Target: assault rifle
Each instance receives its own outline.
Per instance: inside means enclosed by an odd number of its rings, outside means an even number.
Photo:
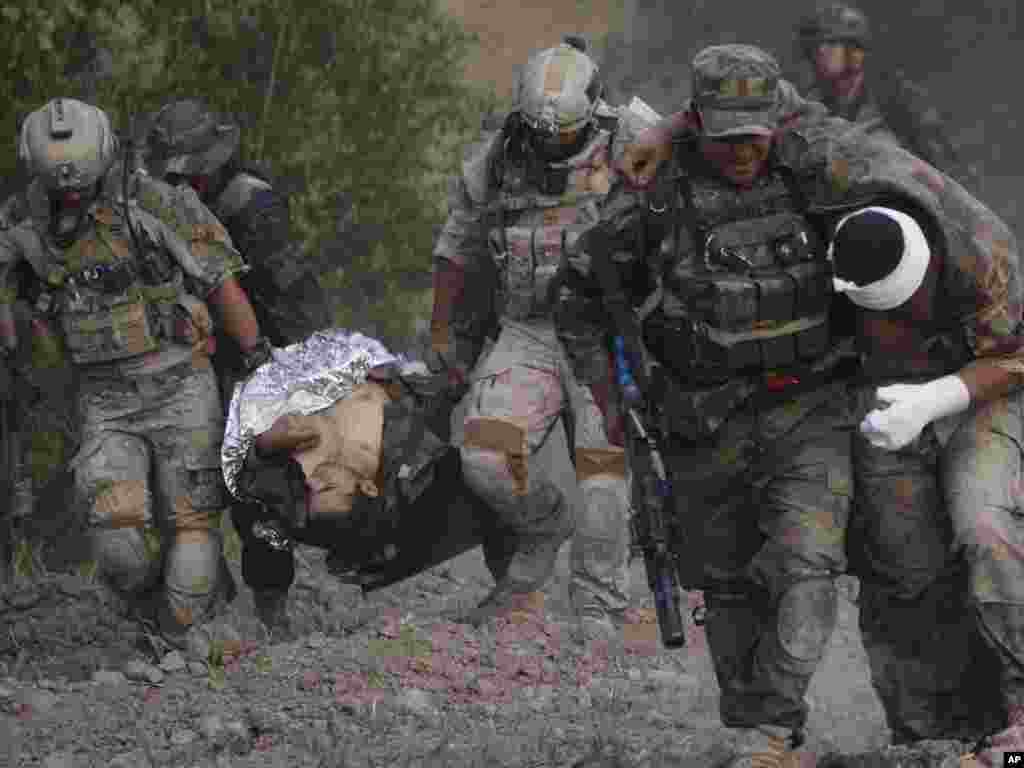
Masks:
[[[615,247],[614,236],[601,224],[582,235],[577,246],[590,257],[592,269],[600,287],[606,312],[611,319],[616,377],[620,395],[633,477],[631,531],[643,553],[649,588],[653,594],[662,642],[665,647],[676,648],[685,645],[685,631],[680,611],[676,556],[671,548],[676,522],[671,510],[672,491],[663,460],[655,419],[651,418],[656,400],[648,373],[638,319],[625,293],[617,266],[612,257]]]
[[[665,467],[653,418],[646,418],[653,407],[643,405],[643,396],[633,377],[626,355],[623,336],[614,336],[616,376],[619,386],[626,432],[630,445],[631,467],[634,479],[633,508],[630,523],[631,534],[643,553],[649,588],[654,595],[657,618],[663,646],[676,649],[685,645],[685,631],[679,605],[676,556],[671,547],[674,530],[674,517],[666,507],[672,505],[672,488]]]

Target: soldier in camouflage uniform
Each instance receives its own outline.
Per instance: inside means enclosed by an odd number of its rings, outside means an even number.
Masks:
[[[668,453],[681,533],[675,542],[682,588],[704,590],[707,635],[720,689],[722,723],[739,731],[735,766],[777,767],[792,758],[808,714],[805,696],[811,678],[825,652],[837,618],[836,576],[845,569],[844,536],[850,507],[849,436],[844,430],[847,400],[842,382],[832,381],[837,363],[829,321],[829,265],[819,230],[807,215],[805,197],[786,155],[788,147],[772,139],[782,116],[777,63],[766,53],[748,46],[730,45],[703,49],[693,62],[693,99],[686,109],[695,135],[677,145],[648,193],[623,185],[607,197],[600,224],[580,237],[580,263],[590,266],[611,252],[628,252],[661,284],[662,301],[644,324],[646,345],[634,353],[633,367],[643,367],[646,351],[664,367],[663,426],[680,441]]]
[[[651,191],[633,206],[610,197],[602,225],[581,237],[585,249],[596,250],[605,239],[634,237],[641,221],[649,235],[667,231],[677,255],[665,270],[665,304],[662,321],[646,329],[650,344],[685,381],[708,374],[708,366],[767,366],[787,324],[795,329],[797,355],[814,348],[799,341],[807,322],[777,324],[772,272],[782,260],[797,291],[777,307],[799,308],[819,294],[801,287],[799,275],[816,263],[816,250],[770,234],[776,264],[766,263],[753,228],[731,233],[707,212],[732,202],[745,212],[763,205],[773,171],[792,178],[788,189],[815,231],[828,241],[840,216],[872,205],[897,208],[911,216],[943,264],[941,286],[885,316],[920,285],[905,276],[882,280],[889,302],[861,315],[854,327],[868,379],[848,397],[826,385],[815,390],[835,400],[815,431],[814,410],[804,411],[798,396],[788,408],[753,408],[755,429],[744,424],[743,394],[771,383],[781,397],[809,375],[798,370],[783,379],[707,385],[666,399],[668,423],[719,434],[707,458],[676,472],[687,479],[705,463],[712,478],[742,454],[745,439],[767,465],[754,474],[751,496],[738,500],[698,477],[684,487],[702,490],[681,501],[683,582],[687,563],[702,563],[709,605],[708,635],[722,693],[724,723],[753,729],[740,764],[778,765],[787,755],[771,726],[800,727],[805,713],[802,696],[835,618],[829,574],[842,569],[849,490],[864,495],[866,512],[855,517],[857,565],[867,565],[861,621],[875,682],[898,738],[969,736],[1006,714],[985,692],[985,665],[973,666],[961,592],[948,588],[950,522],[942,523],[936,466],[945,467],[941,486],[960,547],[970,551],[982,634],[1001,652],[1004,695],[1012,716],[1020,669],[1012,587],[1019,564],[1012,518],[1019,504],[1019,397],[1022,345],[1022,287],[1016,241],[1003,223],[960,185],[891,141],[879,141],[796,94],[767,53],[746,46],[721,46],[697,55],[692,107],[675,117],[679,140],[638,156],[655,162],[628,170],[638,182],[657,174]],[[758,167],[756,137],[711,143],[707,133],[731,128],[742,133],[756,127],[774,138],[762,145],[765,182],[711,194],[702,174],[715,167],[738,184]],[[864,236],[849,253],[864,273],[847,272],[842,291],[882,273],[879,236]],[[937,436],[958,414],[963,420],[941,458]],[[751,520],[758,511],[760,534],[734,521],[733,509]],[[658,224],[659,211],[674,211],[683,225]],[[800,272],[793,272],[793,253],[803,253]],[[757,355],[749,342],[765,332]],[[694,243],[703,245],[703,258],[693,259]],[[862,435],[848,437],[863,416]],[[794,599],[793,589],[804,590],[808,599]],[[903,386],[875,389],[893,380]],[[929,314],[942,305],[942,318]]]
[[[858,392],[860,428],[854,439],[854,474],[858,513],[851,528],[851,554],[861,578],[860,625],[875,684],[897,742],[929,738],[977,738],[979,729],[999,732],[991,746],[983,746],[976,757],[990,765],[1003,765],[996,751],[1024,747],[1024,531],[1021,527],[1021,448],[1024,444],[1024,335],[1024,282],[1015,238],[1000,221],[946,178],[921,167],[918,199],[893,197],[883,205],[856,210],[839,221],[832,244],[837,286],[857,305],[857,340],[865,378]],[[992,248],[988,258],[979,258],[966,247],[972,237]],[[976,223],[972,230],[960,229],[960,211]]]
[[[94,555],[102,578],[126,599],[151,607],[164,638],[181,647],[202,648],[209,627],[203,625],[234,588],[221,553],[219,518],[226,502],[219,462],[224,414],[209,358],[212,321],[207,302],[213,305],[227,331],[239,342],[250,370],[267,360],[271,352],[236,276],[242,265],[226,231],[214,222],[194,193],[174,194],[171,209],[180,220],[178,230],[111,192],[122,184],[110,177],[118,146],[105,112],[73,99],[55,99],[30,115],[22,126],[19,154],[31,177],[28,219],[0,235],[0,277],[7,288],[0,308],[0,331],[6,356],[19,344],[11,316],[11,276],[20,263],[31,268],[31,301],[39,317],[58,330],[78,377],[82,443],[72,463],[76,488],[88,503],[88,519]]]
[[[461,448],[464,475],[469,486],[492,505],[501,521],[499,533],[484,544],[485,558],[497,586],[470,618],[480,622],[544,586],[551,575],[559,547],[571,530],[575,488],[560,488],[553,476],[554,457],[568,449],[561,417],[570,410],[574,461],[582,499],[572,557],[571,599],[584,624],[602,633],[614,629],[613,621],[621,618],[628,599],[628,482],[602,320],[593,303],[553,280],[566,261],[566,247],[581,229],[596,220],[596,205],[609,189],[613,171],[613,131],[623,123],[602,100],[598,69],[579,40],[573,39],[532,56],[523,68],[516,88],[516,105],[499,131],[472,151],[452,186],[448,219],[435,247],[434,309],[431,323],[433,355],[460,381],[470,380]],[[478,361],[488,334],[497,337]],[[572,319],[555,327],[558,312]]]
[[[201,101],[192,99],[168,103],[154,116],[147,141],[147,171],[174,186],[191,186],[222,222],[249,268],[240,283],[251,298],[261,327],[274,346],[285,347],[333,324],[328,294],[316,279],[320,266],[303,254],[292,239],[288,198],[272,185],[264,173],[241,162],[239,124],[214,112]],[[285,631],[288,624],[284,591],[264,587],[254,574],[245,574],[253,590],[259,614],[268,625]],[[245,373],[238,351],[220,335],[214,360],[225,401],[229,402],[235,385]],[[231,518],[246,546],[258,546],[251,538],[254,506],[234,503]],[[144,207],[147,203],[146,195],[141,196]]]
[[[192,185],[202,201],[223,223],[249,268],[241,283],[251,297],[266,335],[276,347],[292,343],[333,324],[328,296],[317,280],[318,264],[302,252],[292,237],[288,197],[273,185],[265,172],[242,161],[239,124],[211,110],[203,101],[193,99],[168,103],[154,116],[147,142],[145,166],[150,173],[174,185]]]
[[[869,21],[861,10],[843,3],[829,3],[801,21],[798,28],[798,43],[802,54],[813,69],[815,82],[803,92],[811,99],[822,102],[832,113],[858,125],[870,132],[890,137],[935,167],[955,177],[976,191],[978,180],[973,169],[963,161],[948,133],[945,120],[921,86],[911,81],[901,71],[891,71],[883,66],[871,66],[867,56],[873,43]]]

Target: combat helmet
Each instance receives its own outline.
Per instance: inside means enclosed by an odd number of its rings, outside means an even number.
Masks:
[[[866,50],[870,47],[872,40],[870,24],[864,12],[853,6],[838,2],[822,6],[815,13],[804,18],[798,26],[798,41],[805,56],[810,57],[818,45],[828,42],[844,42]]]
[[[240,147],[240,126],[235,122],[212,110],[203,102],[197,99],[187,99],[168,103],[154,116],[148,135],[148,171],[163,179],[169,176],[192,177],[212,176],[235,156]]]
[[[118,142],[106,113],[99,108],[74,99],[57,97],[27,116],[22,125],[19,143],[19,159],[32,182],[29,189],[33,214],[48,221],[51,235],[61,246],[67,245],[79,232],[91,204],[99,195],[102,181],[118,156]]]
[[[580,131],[591,123],[603,91],[598,66],[586,52],[586,42],[577,36],[567,36],[560,45],[535,53],[523,67],[516,82],[514,111],[518,113],[524,124],[537,134],[549,137]]]
[[[22,125],[19,146],[19,158],[29,176],[39,182],[48,194],[85,190],[93,187],[101,181],[116,159],[118,143],[106,113],[97,107],[70,98],[56,98],[28,115]]]

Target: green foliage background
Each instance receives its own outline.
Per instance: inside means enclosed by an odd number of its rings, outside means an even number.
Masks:
[[[147,117],[169,100],[200,96],[217,108],[235,115],[243,127],[243,157],[269,170],[291,197],[293,235],[301,241],[305,257],[314,261],[335,302],[336,323],[379,336],[396,351],[419,351],[415,336],[429,315],[431,250],[445,211],[445,181],[461,159],[460,146],[478,132],[481,114],[494,100],[465,82],[462,68],[475,40],[433,0],[135,0],[45,0],[0,2],[0,96],[4,129],[12,140],[0,157],[0,191],[11,193],[23,185],[17,162],[17,137],[22,117],[56,96],[77,97],[106,109],[119,133],[143,134]],[[30,414],[32,436],[25,455],[37,492],[63,482],[60,470],[75,447],[74,430],[62,425],[70,404],[57,401]],[[45,354],[32,350],[37,370],[60,390],[66,384]]]
[[[416,319],[429,311],[429,267],[433,236],[444,215],[444,184],[460,157],[459,147],[474,134],[491,95],[476,91],[462,79],[463,63],[474,40],[432,0],[180,0],[170,3],[153,0],[37,0],[32,4],[0,3],[0,49],[4,50],[0,95],[8,136],[15,136],[22,116],[58,94],[83,98],[105,108],[121,131],[128,128],[130,117],[149,114],[170,99],[199,95],[241,118],[244,156],[267,167],[292,193],[293,226],[308,255],[323,265],[323,278],[337,298],[337,322],[395,338],[411,333]],[[9,180],[16,171],[16,152],[0,153],[0,174]]]

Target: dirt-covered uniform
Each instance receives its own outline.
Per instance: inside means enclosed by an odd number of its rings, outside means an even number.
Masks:
[[[331,326],[333,319],[329,298],[317,275],[326,265],[302,252],[292,235],[288,197],[261,172],[241,164],[241,126],[197,100],[189,99],[167,103],[153,118],[147,138],[146,166],[150,173],[180,189],[196,190],[228,231],[246,266],[240,283],[251,300],[262,330],[274,346],[281,347],[303,340],[314,332]],[[245,377],[246,363],[237,346],[219,331],[214,362],[225,403],[229,402],[238,383]],[[259,591],[256,602],[262,616],[271,623],[283,623],[284,592]],[[251,528],[259,512],[257,505],[232,504],[232,520],[245,542],[251,541]],[[155,194],[143,191],[139,196],[143,205],[151,209],[162,207]]]
[[[851,494],[880,499],[871,483],[905,495],[916,486],[917,476],[873,472],[860,440],[855,454],[851,439],[861,403],[849,382],[822,380],[836,331],[820,321],[836,323],[829,268],[820,248],[840,214],[897,198],[922,211],[947,254],[947,307],[963,352],[1002,357],[1012,370],[1018,365],[1020,294],[1016,245],[1003,223],[953,180],[890,141],[880,141],[796,95],[764,52],[744,46],[721,46],[698,55],[717,120],[742,122],[763,112],[780,128],[766,172],[748,188],[732,188],[707,178],[694,143],[680,140],[649,194],[611,194],[598,229],[581,236],[584,250],[641,248],[664,283],[664,301],[644,329],[649,348],[667,367],[675,384],[664,403],[667,427],[684,436],[682,456],[673,461],[682,534],[678,546],[683,585],[706,589],[708,637],[722,693],[723,722],[750,730],[758,744],[745,759],[781,761],[785,748],[763,736],[801,727],[807,715],[804,694],[836,620],[833,575],[844,569]],[[943,535],[935,513],[942,500],[935,491],[910,519],[895,509],[858,516],[858,564],[870,554],[861,619],[875,680],[894,726],[912,711],[935,713],[933,734],[952,723],[976,729],[988,713],[970,685],[982,686],[981,670],[972,668],[961,596],[947,590],[953,609],[929,614],[923,594],[945,574],[951,551],[928,547]],[[993,537],[979,530],[978,506],[989,506],[1007,491],[998,477],[967,483],[980,461],[994,462],[996,476],[1019,473],[1019,460],[1006,453],[1014,441],[997,439],[995,429],[963,426],[958,466],[945,476],[959,491],[945,494],[959,511],[961,545],[973,550],[977,573],[1013,571],[1014,559],[983,554],[994,547]],[[1016,635],[994,623],[984,632],[1007,653]],[[911,607],[917,624],[907,641],[886,626],[905,626],[898,610]],[[1016,409],[1013,398],[990,406],[1003,420]],[[900,453],[888,455],[888,465],[924,460]],[[989,588],[987,601],[1014,603]],[[1009,679],[1019,667],[1015,661],[1005,667]],[[1017,506],[1007,500],[1006,523]]]
[[[854,434],[853,453],[857,516],[851,530],[851,555],[861,580],[860,623],[874,681],[897,739],[977,736],[979,728],[1000,728],[1021,723],[1024,661],[1022,594],[1024,560],[1020,524],[1020,447],[1024,438],[1020,384],[1024,375],[1024,283],[1017,240],[1003,222],[950,177],[888,143],[843,139],[843,121],[826,121],[800,131],[808,146],[802,167],[826,169],[810,192],[817,205],[886,205],[908,213],[920,225],[932,253],[929,269],[936,283],[927,309],[901,305],[890,311],[861,311],[855,326],[865,385],[857,392],[856,417],[860,421],[878,407],[879,385],[924,385],[984,367],[1003,373],[1010,394],[969,401],[964,411],[933,420],[906,446],[878,446],[861,429]]]
[[[23,129],[22,154],[37,173],[29,198],[30,218],[0,235],[0,276],[8,287],[4,302],[18,298],[18,286],[9,281],[20,264],[30,267],[29,292],[36,315],[60,336],[66,358],[77,372],[82,444],[72,462],[76,488],[88,503],[88,522],[101,575],[126,598],[155,594],[161,628],[175,636],[209,616],[218,595],[231,588],[222,563],[219,518],[226,502],[218,459],[224,423],[217,383],[208,360],[213,322],[205,299],[232,278],[240,262],[227,234],[193,193],[173,207],[179,219],[177,230],[133,204],[120,202],[103,190],[117,146],[105,114],[93,106],[58,98],[28,117]],[[2,327],[5,348],[18,344],[5,302]],[[83,204],[69,206],[73,229],[63,226],[67,196]]]
[[[572,528],[573,488],[560,487],[553,475],[554,457],[567,448],[562,416],[568,413],[573,441],[572,450],[581,497],[574,541],[571,592],[576,610],[601,618],[626,607],[629,546],[627,468],[617,424],[605,326],[597,305],[575,295],[556,279],[566,265],[567,251],[579,231],[597,221],[597,206],[614,179],[614,133],[623,121],[597,97],[594,62],[570,44],[537,53],[524,68],[517,107],[500,131],[472,149],[451,189],[448,218],[435,248],[435,309],[432,324],[432,347],[449,365],[464,372],[472,369],[461,445],[464,476],[470,487],[493,506],[502,522],[502,532],[484,545],[487,563],[498,584],[492,600],[505,593],[522,593],[540,588],[550,577],[558,547]],[[532,141],[558,142],[557,136],[572,136],[568,151],[546,159]],[[555,325],[558,311],[570,311],[573,322]],[[487,332],[496,336],[481,356]]]

